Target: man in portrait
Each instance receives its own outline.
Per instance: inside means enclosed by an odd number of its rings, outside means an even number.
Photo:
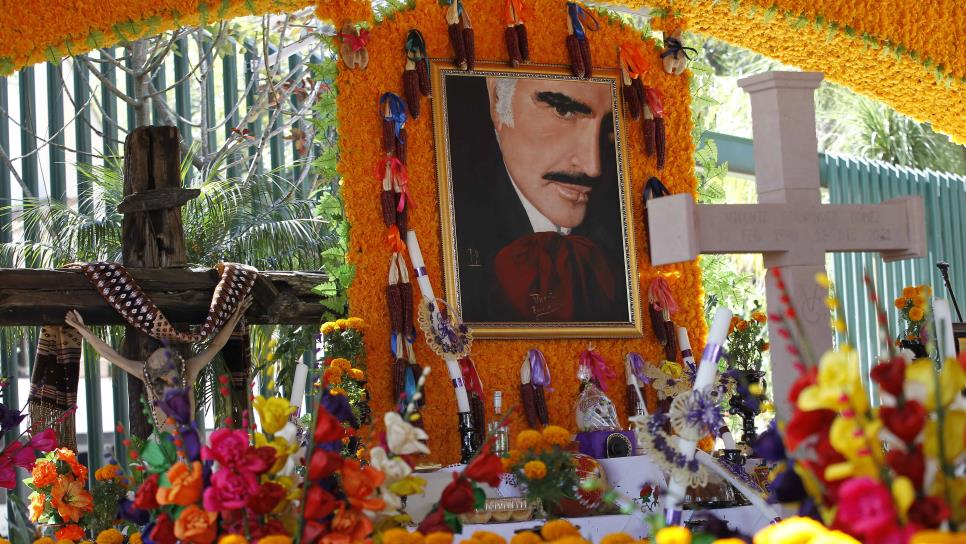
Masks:
[[[611,84],[536,77],[511,78],[447,75],[446,86],[449,143],[462,316],[466,322],[629,322],[625,266],[624,235],[614,132],[612,88]]]

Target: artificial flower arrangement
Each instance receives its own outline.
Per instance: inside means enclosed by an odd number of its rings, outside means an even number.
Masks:
[[[23,481],[32,492],[29,497],[29,517],[31,522],[57,527],[56,535],[57,539],[80,540],[84,534],[83,524],[94,510],[93,497],[87,488],[88,468],[78,461],[74,452],[63,447],[52,451],[35,461],[30,476]]]
[[[766,330],[767,316],[757,308],[747,320],[734,316],[731,321],[726,348],[728,354],[727,363],[728,368],[743,371],[760,371],[764,352],[768,350],[769,345],[766,339]]]
[[[933,291],[927,284],[917,286],[907,286],[903,288],[901,295],[894,300],[894,304],[904,324],[903,329],[897,339],[897,344],[901,347],[908,349],[913,352],[916,357],[923,357],[927,356],[925,345],[928,341],[926,318],[928,310],[928,301]]]
[[[516,437],[514,447],[502,461],[505,472],[510,473],[523,488],[524,496],[533,504],[539,503],[552,511],[565,499],[576,499],[577,489],[579,482],[572,455],[563,448],[572,441],[570,431],[558,426],[550,425],[539,431],[528,429],[520,432]]]
[[[355,418],[363,425],[371,424],[371,415],[369,405],[369,394],[367,387],[364,336],[365,323],[361,318],[351,317],[331,322],[326,322],[321,326],[322,350],[323,359],[322,374],[319,386],[346,396]],[[358,455],[361,445],[355,435],[351,434],[344,445],[343,451],[348,455]]]
[[[40,431],[34,425],[26,430],[19,433],[15,439],[6,442],[0,454],[0,488],[11,490],[17,487],[17,478],[16,467],[31,471],[38,456],[54,450],[57,446],[57,435],[50,427]],[[4,404],[0,402],[0,434],[5,436],[18,430],[21,422],[27,417],[23,410],[17,411],[11,409]],[[8,378],[0,378],[0,393],[11,383]],[[72,415],[75,410],[71,409],[60,416],[60,420],[56,421],[54,427],[63,419]]]
[[[871,406],[862,380],[857,352],[848,346],[845,323],[838,315],[831,321],[840,339],[840,349],[823,354],[818,361],[810,360],[794,310],[785,303],[782,314],[771,318],[781,322],[779,334],[794,341],[793,351],[799,358],[800,375],[788,394],[794,412],[782,436],[774,428],[764,434],[756,447],[759,455],[786,466],[772,484],[776,497],[783,502],[801,501],[802,512],[813,515],[829,526],[866,542],[903,543],[925,539],[928,532],[948,528],[954,531],[966,524],[966,478],[954,470],[966,450],[966,404],[961,392],[966,383],[966,358],[946,358],[939,362],[926,358],[907,360],[888,342],[888,353],[871,369],[871,378],[879,387],[881,406]],[[887,331],[887,318],[867,277],[871,299],[876,306],[879,330]],[[840,304],[832,294],[826,302],[836,313]],[[776,273],[778,288],[785,291],[780,273]],[[817,281],[829,288],[828,279],[822,274]]]

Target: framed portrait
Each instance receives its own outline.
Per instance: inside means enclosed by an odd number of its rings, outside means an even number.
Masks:
[[[642,335],[630,186],[622,126],[618,71],[596,70],[592,80],[572,78],[568,67],[530,65],[524,70],[510,70],[503,64],[479,64],[468,73],[444,62],[433,62],[433,120],[440,203],[444,275],[447,303],[458,311],[477,337],[509,338],[524,337],[637,337]]]

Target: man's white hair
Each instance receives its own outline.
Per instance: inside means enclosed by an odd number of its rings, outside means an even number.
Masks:
[[[517,81],[517,78],[509,78],[501,77],[496,79],[495,85],[496,107],[496,111],[500,124],[512,128],[514,127],[514,119],[512,101]]]

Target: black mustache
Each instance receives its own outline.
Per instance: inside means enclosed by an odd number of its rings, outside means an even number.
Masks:
[[[592,188],[600,183],[602,176],[590,176],[582,173],[578,174],[573,174],[561,172],[550,172],[543,175],[543,179],[550,181],[584,186]]]

